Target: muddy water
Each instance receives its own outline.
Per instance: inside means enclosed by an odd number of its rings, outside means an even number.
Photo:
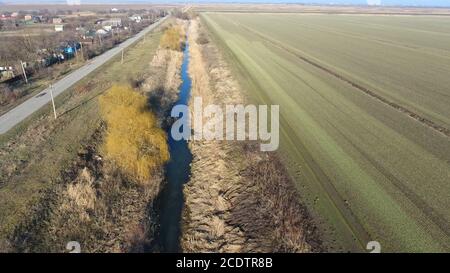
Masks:
[[[179,239],[181,232],[181,218],[184,202],[183,189],[183,185],[188,182],[190,173],[190,164],[193,159],[186,140],[176,141],[171,137],[169,128],[169,146],[171,159],[166,168],[166,172],[167,184],[161,194],[160,209],[160,243],[161,251],[172,253],[180,251]],[[180,88],[179,98],[175,105],[188,105],[191,88],[191,80],[188,73],[189,61],[189,45],[186,44],[183,57],[183,61],[181,71],[182,84]]]

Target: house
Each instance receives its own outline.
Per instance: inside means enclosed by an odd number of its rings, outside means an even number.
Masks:
[[[111,8],[111,13],[116,13],[120,11],[116,8]]]
[[[55,24],[62,24],[63,23],[63,19],[58,17],[56,17],[52,19],[52,23]]]
[[[10,15],[6,14],[1,14],[0,16],[0,20],[4,21],[7,20],[11,19]]]
[[[24,20],[27,21],[31,21],[33,18],[33,16],[28,14],[24,16]]]
[[[19,13],[17,12],[13,12],[11,15],[12,18],[17,18],[19,15]]]
[[[96,34],[102,36],[108,34],[108,33],[109,32],[104,29],[100,29],[96,31]]]
[[[9,66],[4,66],[6,67],[0,67],[0,71],[13,71],[13,67]]]
[[[120,27],[122,26],[122,19],[118,18],[110,18],[112,19],[104,20],[101,22],[102,26]]]
[[[77,52],[81,47],[81,45],[79,42],[73,41],[67,41],[69,42],[65,42],[64,47],[63,45],[60,49],[66,57],[67,58],[73,58]]]
[[[142,17],[139,15],[136,14],[128,18],[131,19],[129,20],[136,22],[136,23],[140,23],[142,21]]]
[[[96,33],[96,31],[94,30],[88,30],[88,32],[87,30],[83,36],[83,40],[89,39],[93,39],[95,37]]]
[[[32,19],[33,22],[36,23],[41,23],[42,22],[42,18],[44,17],[41,16],[33,16]]]
[[[13,67],[0,67],[0,81],[4,81],[15,77],[14,71]]]
[[[64,25],[55,25],[55,32],[63,32],[64,30]]]

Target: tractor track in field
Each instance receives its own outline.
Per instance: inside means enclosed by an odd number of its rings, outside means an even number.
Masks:
[[[440,229],[445,235],[450,236],[450,226],[447,222],[444,216],[442,215],[429,205],[419,196],[404,183],[401,181],[379,163],[368,155],[365,151],[358,146],[353,143],[341,129],[334,124],[330,122],[327,123],[334,128],[344,138],[365,158],[381,173],[391,181],[394,186],[402,192],[404,193],[407,198],[412,203],[426,215],[427,215],[432,222],[437,225]],[[330,104],[339,109],[333,102],[328,100],[324,97],[321,98],[325,99]],[[294,77],[298,77],[299,79],[303,81],[299,76],[291,72],[286,70],[287,73],[291,73]],[[313,90],[317,92],[313,86],[310,86],[307,82],[303,82],[307,85]],[[329,192],[333,192],[333,195],[338,195],[336,189]],[[313,162],[311,158],[310,161]]]
[[[292,54],[301,60],[317,68],[342,81],[348,84],[375,99],[383,104],[395,109],[400,112],[419,122],[425,126],[429,128],[442,134],[447,137],[450,137],[450,129],[443,126],[437,124],[431,120],[424,117],[412,111],[407,108],[387,99],[366,87],[365,87],[330,69],[300,54],[295,50],[289,47],[285,46],[274,40],[260,33],[259,32],[241,24],[238,24],[242,27],[261,38],[265,41],[271,44]]]
[[[446,220],[444,216],[438,212],[433,208],[426,203],[425,200],[418,195],[412,190],[404,182],[399,180],[395,175],[390,172],[379,163],[375,160],[367,153],[357,145],[353,143],[341,129],[331,122],[327,123],[334,128],[345,139],[367,160],[381,173],[391,181],[393,186],[400,190],[406,197],[409,201],[426,215],[433,223],[437,225],[443,234],[450,237],[450,227]],[[359,226],[356,228],[359,230],[359,234],[364,234],[361,230],[362,225],[358,222]],[[331,192],[333,196],[334,195],[338,196],[336,188],[329,192]],[[338,108],[332,101],[326,101],[335,107]],[[347,210],[347,207],[342,205],[337,205],[337,207],[345,207]],[[355,219],[354,216],[350,216],[353,218],[352,222],[355,223]],[[339,196],[339,198],[336,204],[343,198]],[[308,86],[312,89],[316,91],[313,86]],[[298,76],[289,71],[288,73],[292,73],[294,76]],[[305,84],[309,84],[305,82]],[[327,182],[331,183],[330,181]]]
[[[427,204],[425,200],[412,190],[408,187],[407,183],[403,182],[374,159],[360,147],[352,142],[343,131],[333,124],[329,122],[329,125],[339,132],[340,135],[342,136],[367,160],[382,174],[392,183],[392,185],[402,192],[409,201],[427,216],[428,219],[437,226],[438,226],[441,232],[447,236],[450,236],[450,228],[449,224],[446,220],[445,216],[440,213],[435,209]],[[439,240],[442,238],[436,238]]]

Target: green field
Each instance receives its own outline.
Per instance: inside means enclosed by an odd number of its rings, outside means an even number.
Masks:
[[[434,16],[307,15],[303,14],[237,13],[221,13],[207,12],[201,16],[225,54],[241,84],[251,97],[259,103],[281,105],[281,151],[287,166],[295,180],[302,197],[318,221],[327,246],[333,251],[363,251],[368,241],[376,240],[382,244],[382,251],[450,251],[450,47],[450,18]]]

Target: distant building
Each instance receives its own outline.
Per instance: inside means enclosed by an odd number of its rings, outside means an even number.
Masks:
[[[25,15],[24,18],[25,21],[31,21],[33,19],[32,15]]]
[[[16,77],[15,76],[13,67],[0,67],[0,82],[3,81]]]
[[[8,15],[6,14],[1,14],[0,16],[0,20],[8,20],[12,18]]]
[[[32,16],[32,21],[35,23],[41,23],[43,18],[42,16]]]
[[[55,25],[55,32],[63,32],[64,30],[64,25]]]
[[[19,13],[17,12],[13,12],[11,15],[12,18],[17,18],[19,15]]]
[[[3,67],[0,66],[0,71],[13,71],[13,67],[9,66]]]
[[[111,8],[111,13],[116,13],[120,11],[116,8]]]
[[[58,17],[56,17],[52,19],[53,24],[62,24],[63,23],[63,19]]]
[[[96,31],[94,30],[90,30],[86,31],[83,37],[84,40],[89,39],[93,39],[95,37],[96,33]]]
[[[131,20],[137,22],[135,23],[140,23],[142,21],[142,17],[139,15],[136,14],[128,18]]]
[[[103,36],[104,35],[109,34],[107,33],[109,32],[104,29],[100,29],[96,31],[96,34],[99,35]]]
[[[102,26],[120,27],[122,26],[122,19],[118,18],[110,18],[112,19],[104,20],[101,22]]]

